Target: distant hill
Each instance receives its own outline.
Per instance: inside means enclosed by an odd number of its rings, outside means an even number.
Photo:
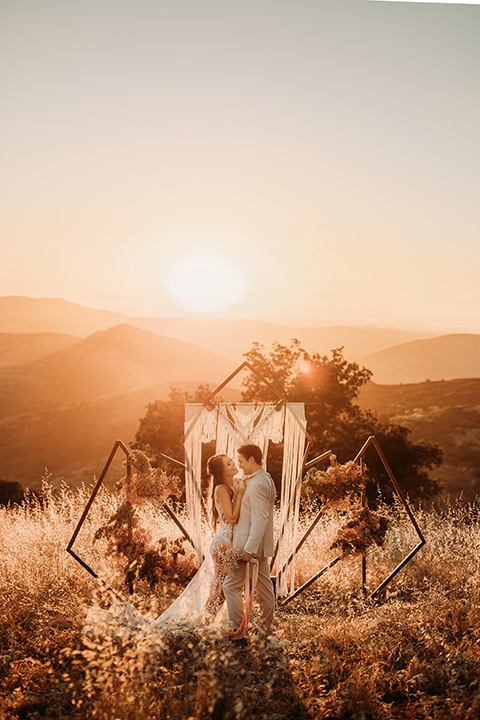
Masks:
[[[18,482],[31,489],[39,489],[46,468],[51,475],[51,480],[56,488],[64,481],[70,486],[89,485],[101,472],[116,439],[120,439],[129,445],[134,439],[141,419],[146,413],[147,404],[158,400],[168,400],[170,384],[163,384],[58,408],[44,408],[35,413],[31,412],[3,419],[0,426],[0,456],[2,460],[0,474]],[[106,477],[106,485],[111,487],[123,474],[121,463],[124,458],[121,452]],[[227,388],[222,391],[222,397],[227,401],[239,401],[241,391]],[[174,385],[182,390],[194,393],[198,384],[191,382],[179,382]]]
[[[10,333],[0,333],[0,367],[5,367],[17,365],[21,365],[39,360],[53,353],[68,347],[79,341],[80,338],[72,335],[53,333],[46,333],[38,332],[30,334]]]
[[[180,381],[209,382],[217,386],[234,368],[227,360],[193,345],[171,338],[165,338],[129,325],[119,325],[104,331],[97,332],[61,351],[55,353],[37,362],[0,370],[0,418],[28,411],[33,412],[42,408],[63,406],[161,383],[166,384]]]
[[[422,382],[426,380],[447,380],[459,378],[473,378],[480,377],[480,335],[474,334],[452,334],[428,339],[417,340],[402,344],[371,354],[364,358],[364,364],[374,373],[373,380],[379,384],[413,383]]]
[[[431,442],[439,445],[444,452],[444,463],[435,473],[451,496],[461,496],[465,499],[471,501],[480,493],[480,378],[395,385],[380,385],[370,382],[359,392],[358,403],[364,409],[370,409],[377,413],[381,421],[392,421],[410,429],[411,433],[410,437],[415,442]]]
[[[345,356],[350,360],[362,363],[366,355],[393,345],[428,335],[412,331],[388,328],[354,327],[343,326],[333,327],[322,327],[288,326],[251,320],[227,320],[211,318],[173,318],[163,319],[135,320],[135,323],[165,335],[181,338],[202,347],[208,348],[240,364],[243,359],[243,355],[251,349],[253,342],[259,342],[269,351],[274,341],[289,346],[293,338],[298,339],[306,350],[313,353],[328,354],[332,348],[343,347]]]
[[[389,385],[383,385],[372,382],[367,383],[360,391],[358,398],[358,404],[364,409],[370,409],[378,414],[382,418],[389,418],[395,415],[405,415],[419,410],[453,407],[475,407],[480,406],[480,377],[471,379],[458,379],[446,381],[428,381],[420,383]]]
[[[105,329],[129,321],[125,315],[108,311],[86,308],[59,298],[32,298],[20,296],[1,296],[0,301],[0,332],[11,333],[52,333],[69,334],[82,337],[89,335],[96,331]]]
[[[356,327],[321,327],[289,326],[252,320],[211,318],[206,317],[162,318],[137,318],[107,311],[88,308],[60,299],[44,298],[40,299],[12,296],[0,297],[0,332],[17,333],[44,332],[67,333],[83,337],[100,330],[104,330],[116,325],[125,323],[169,337],[189,342],[229,359],[237,366],[242,362],[244,353],[249,351],[253,342],[259,342],[269,348],[275,340],[288,346],[293,338],[298,338],[308,351],[326,354],[333,348],[344,346],[346,358],[361,362],[364,356],[400,343],[424,337],[433,337],[434,333],[388,328]]]

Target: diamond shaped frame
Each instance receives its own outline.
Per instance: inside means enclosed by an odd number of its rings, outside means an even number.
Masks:
[[[249,370],[251,373],[261,380],[264,385],[276,396],[277,401],[275,409],[279,409],[283,405],[289,402],[285,393],[283,393],[260,373],[249,361],[245,360],[218,386],[211,392],[203,402],[203,406],[211,411],[215,406],[214,399],[219,393],[224,388],[239,374],[245,369]],[[305,430],[306,443],[303,454],[304,456],[303,462],[305,468],[305,462],[311,445],[313,441],[311,435]],[[270,570],[272,570],[278,553],[279,545],[279,539],[277,539],[273,556],[270,563]],[[283,571],[287,568],[293,558],[293,553],[283,567]],[[276,576],[272,576],[272,580],[275,584],[278,577],[278,572]],[[316,458],[314,463],[326,454]]]
[[[406,500],[375,436],[370,436],[356,455],[353,462],[362,464],[366,452],[370,446],[374,447],[386,471],[396,493],[412,524],[420,541],[410,552],[378,586],[372,592],[369,597],[373,598],[382,593],[388,584],[403,568],[425,544],[426,540],[420,529],[411,509]],[[282,601],[279,605],[283,606],[291,601],[310,586],[328,570],[340,561],[341,557],[337,556],[314,575],[293,593]],[[297,545],[296,552],[299,550],[318,522],[323,512],[323,507],[317,514]],[[364,595],[367,596],[366,585],[366,555],[362,555],[362,587]],[[312,466],[332,453],[328,451],[305,464],[304,469]],[[365,505],[365,497],[363,496],[361,505]],[[291,561],[291,556],[287,562]]]
[[[121,450],[126,455],[126,475],[130,477],[131,471],[131,464],[129,460],[131,451],[127,445],[121,440],[117,440],[114,444],[109,456],[93,490],[68,544],[66,550],[77,562],[95,578],[100,579],[104,585],[108,585],[99,575],[73,548],[75,541],[88,514],[98,492],[103,482],[117,451]],[[184,536],[194,548],[193,541],[188,532],[168,504],[160,498],[160,502],[162,507],[178,527]],[[178,465],[184,465],[178,461],[174,460]]]
[[[100,579],[98,573],[72,548],[77,537],[114,458],[119,449],[125,454],[127,461],[126,475],[131,474],[131,467],[128,459],[131,453],[129,448],[122,440],[117,440],[114,445],[77,525],[67,546],[66,551],[86,570],[95,578]],[[247,361],[244,361],[217,387],[213,390],[205,400],[203,404],[208,407],[213,405],[213,400],[218,393],[237,375],[246,368],[259,377],[262,381],[277,397],[278,406],[286,402],[286,398]],[[166,502],[161,501],[163,508],[175,523],[189,543],[195,548],[193,540],[181,522]],[[184,463],[161,453],[167,459],[174,462],[182,467],[186,467]],[[102,583],[107,584],[103,579]]]
[[[353,462],[362,462],[368,447],[373,446],[377,453],[385,469],[397,495],[408,516],[419,539],[419,542],[411,551],[375,589],[371,594],[372,598],[380,594],[388,584],[403,568],[426,543],[425,538],[419,527],[414,515],[403,494],[382,450],[375,436],[370,436],[366,441],[355,458]],[[362,557],[362,584],[365,593],[366,577],[366,558]]]

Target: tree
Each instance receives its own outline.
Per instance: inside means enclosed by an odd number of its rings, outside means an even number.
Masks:
[[[364,411],[354,402],[361,388],[373,376],[370,370],[344,358],[342,348],[332,349],[329,356],[309,353],[302,348],[298,340],[293,339],[290,347],[275,343],[268,354],[263,345],[255,343],[245,357],[256,371],[275,386],[290,402],[304,402],[306,407],[307,429],[313,440],[309,454],[310,458],[330,449],[341,463],[353,459],[369,435],[376,435],[401,488],[414,499],[433,497],[441,489],[438,483],[427,472],[442,464],[443,455],[439,446],[429,443],[413,443],[408,439],[409,429],[392,423],[381,423],[372,411]],[[390,481],[374,452],[367,454],[368,472],[376,483],[367,489],[372,501],[378,488],[387,502],[392,497]],[[243,401],[271,401],[276,399],[273,392],[252,372],[244,381]],[[277,475],[281,462],[281,448],[275,448],[268,466]]]
[[[184,472],[182,467],[176,463],[168,460],[165,455],[180,462],[184,462],[184,448],[183,444],[184,428],[184,403],[202,403],[212,392],[208,385],[200,384],[193,394],[172,386],[169,390],[169,396],[167,401],[156,400],[147,405],[147,411],[141,421],[131,448],[142,450],[149,458],[153,467],[159,467],[167,473],[172,474],[184,479]],[[211,455],[213,452],[210,446],[205,446],[205,451]],[[176,500],[185,499],[183,495]]]

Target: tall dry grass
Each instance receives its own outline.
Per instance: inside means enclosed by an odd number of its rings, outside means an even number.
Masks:
[[[427,543],[389,586],[384,597],[375,602],[364,598],[360,586],[360,560],[356,557],[342,560],[296,600],[277,610],[273,636],[261,640],[254,625],[247,647],[232,645],[218,629],[173,630],[160,639],[139,634],[95,639],[81,634],[85,615],[90,604],[108,602],[108,593],[64,551],[89,496],[90,489],[53,491],[46,485],[42,501],[33,498],[20,507],[0,508],[0,714],[1,718],[98,718],[113,719],[148,718],[266,718],[453,719],[480,718],[480,585],[479,566],[480,534],[478,506],[447,505],[443,510],[416,513]],[[384,548],[369,552],[367,582],[372,589],[418,541],[401,507],[383,509],[392,519]],[[118,502],[114,494],[100,492],[74,547],[83,558],[114,582],[114,568],[103,556],[101,543],[91,544],[96,529],[114,512]],[[303,547],[297,561],[297,584],[303,582],[336,554],[329,549],[339,523],[338,517],[325,515]],[[140,584],[132,601],[145,610],[160,611],[181,588],[163,587],[154,595]],[[158,509],[150,506],[142,509],[143,520],[155,537],[177,537],[178,531]],[[305,528],[312,519],[306,513],[301,522]]]

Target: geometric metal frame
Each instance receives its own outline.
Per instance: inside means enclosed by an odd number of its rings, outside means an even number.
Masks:
[[[412,550],[377,587],[371,594],[372,598],[380,594],[389,583],[426,543],[426,541],[406,500],[375,436],[370,436],[357,454],[353,462],[363,465],[365,454],[369,447],[373,446],[385,469],[395,491],[411,522],[420,541]],[[131,465],[130,460],[131,450],[121,440],[117,440],[114,445],[78,523],[68,544],[66,550],[75,560],[95,578],[99,578],[99,574],[84,561],[72,547],[91,507],[116,453],[120,449],[126,455],[126,473],[129,477],[131,473]],[[277,396],[279,400],[277,407],[288,402],[287,398],[283,395],[254,368],[248,361],[245,361],[203,401],[203,406],[212,408],[214,397],[242,370],[246,368],[259,377]],[[327,564],[292,594],[279,602],[282,606],[291,601],[340,560],[339,555]],[[159,498],[163,508],[172,519],[190,544],[195,548],[193,540],[181,522],[170,507],[163,499]],[[295,547],[295,553],[300,549],[318,522],[323,512],[322,508]],[[362,554],[362,587],[366,596],[366,554]],[[308,462],[304,462],[302,471],[331,454],[330,450]],[[305,449],[304,458],[306,458],[312,438],[306,431],[307,445]],[[286,568],[295,556],[293,552],[286,562]],[[181,462],[168,458],[178,464],[184,466]],[[275,560],[276,552],[271,563],[272,568]],[[363,495],[361,504],[365,505],[365,499]]]
[[[89,566],[72,548],[78,534],[85,520],[103,481],[116,453],[119,448],[124,452],[128,458],[130,451],[126,445],[122,441],[117,440],[114,445],[111,452],[95,486],[71,538],[67,546],[66,551],[90,573],[93,577],[98,578],[98,573]],[[129,476],[131,471],[130,464],[127,462],[127,476]]]
[[[131,473],[131,466],[129,459],[131,451],[123,441],[117,440],[114,445],[77,525],[67,546],[66,551],[85,569],[95,578],[99,578],[98,573],[83,559],[79,555],[73,548],[74,543],[106,475],[117,451],[120,450],[125,454],[127,461],[126,473],[128,477]],[[216,388],[209,395],[203,403],[206,408],[213,406],[213,398],[238,374],[245,368],[247,368],[261,379],[265,385],[271,389],[278,399],[278,403],[277,407],[286,402],[286,398],[251,365],[248,361],[244,361],[237,369]],[[160,499],[164,510],[169,514],[184,536],[195,550],[195,545],[193,540],[181,522],[166,502]],[[186,468],[185,464],[161,453],[162,456]]]
[[[218,386],[204,399],[203,404],[208,410],[212,410],[215,406],[214,399],[217,394],[225,387],[245,368],[258,377],[262,382],[278,398],[274,409],[279,410],[282,405],[286,405],[288,402],[287,396],[277,388],[260,373],[250,362],[245,360]],[[302,469],[302,473],[306,466],[306,459],[312,442],[312,438],[306,429],[305,434],[306,444],[304,450],[304,455]],[[278,551],[280,537],[279,535],[270,564],[270,569],[272,570]],[[294,556],[295,550],[289,558],[284,566],[284,570],[288,567]],[[275,584],[279,574],[271,579]],[[297,548],[306,540],[305,535]],[[329,452],[321,456],[322,457],[329,454]],[[315,462],[321,458],[316,458]]]
[[[119,449],[126,455],[126,474],[129,478],[131,474],[131,466],[130,457],[132,452],[123,441],[117,440],[114,444],[110,454],[95,486],[66,548],[67,552],[86,570],[95,578],[100,579],[104,584],[108,586],[106,582],[100,578],[97,572],[83,559],[78,554],[72,547],[84,522],[114,458]],[[162,507],[171,518],[191,545],[194,546],[192,539],[182,523],[170,507],[162,498],[158,498]],[[115,592],[114,588],[109,588]]]
[[[362,461],[367,450],[370,446],[374,447],[385,469],[397,495],[411,522],[420,541],[411,551],[377,587],[370,595],[374,597],[382,592],[387,585],[426,543],[425,538],[418,525],[413,513],[404,496],[381,448],[375,436],[370,436],[366,441],[355,458],[354,462]],[[365,593],[365,565],[362,574],[362,583]]]
[[[286,397],[271,383],[267,380],[247,361],[243,361],[222,383],[213,390],[203,402],[203,403],[207,408],[213,404],[213,398],[225,387],[229,384],[232,379],[241,372],[244,368],[248,368],[252,373],[261,379],[264,384],[276,395],[280,405],[287,402]]]
[[[368,448],[373,446],[386,471],[394,489],[412,524],[419,539],[419,542],[411,551],[375,589],[369,597],[374,598],[382,592],[388,584],[427,542],[419,527],[414,515],[405,498],[382,450],[375,436],[370,436],[357,454],[353,461],[355,463],[363,464],[365,454]],[[280,602],[281,607],[287,604],[305,590],[322,575],[339,561],[341,557],[337,556],[314,575],[293,593]],[[320,519],[324,509],[321,509],[296,547],[299,549]],[[362,557],[362,588],[366,597],[366,552]],[[306,464],[305,468],[309,467],[332,452],[330,450]],[[365,496],[362,496],[362,505],[365,505]]]

